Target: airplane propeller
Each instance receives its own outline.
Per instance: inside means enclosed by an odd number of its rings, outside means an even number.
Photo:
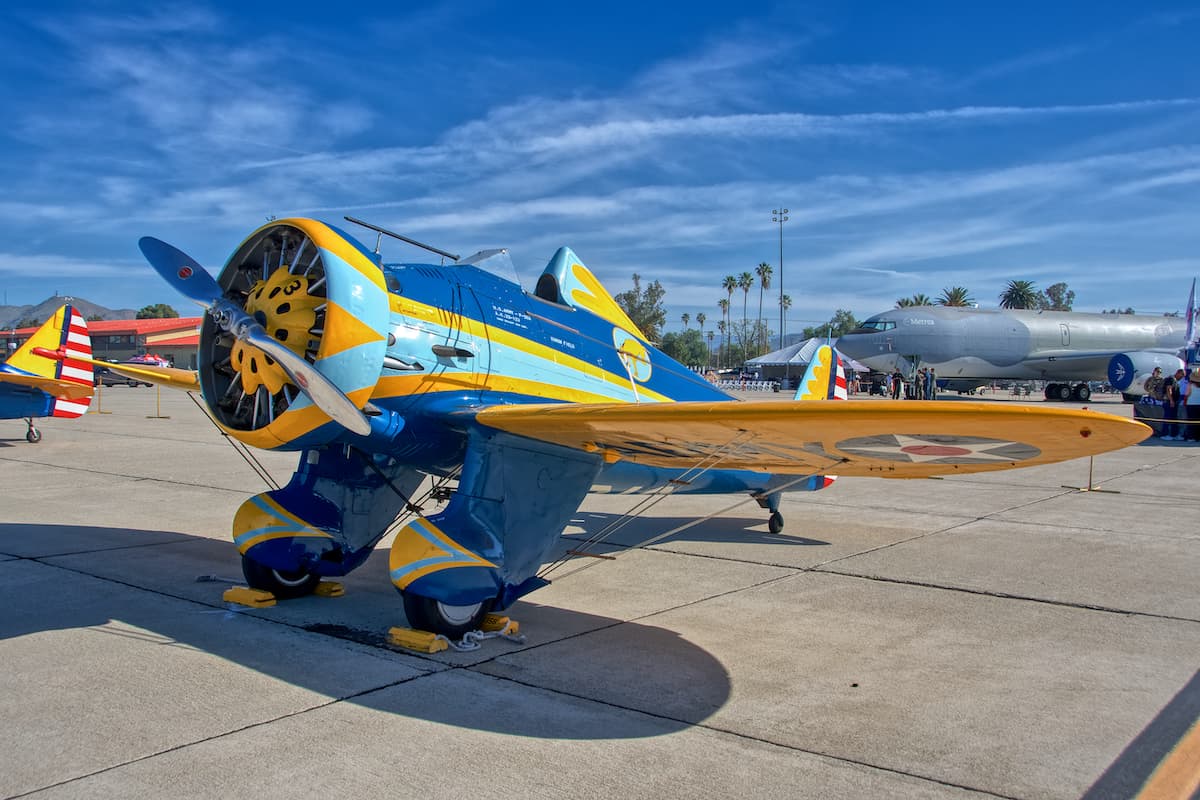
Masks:
[[[139,242],[139,247],[150,264],[167,282],[192,301],[205,308],[215,324],[243,344],[256,348],[279,365],[294,385],[307,395],[311,401],[333,420],[354,433],[366,436],[370,431],[370,424],[367,418],[341,390],[311,363],[268,332],[262,323],[266,321],[260,310],[253,316],[225,294],[215,279],[195,260],[174,246],[153,237],[143,237]]]

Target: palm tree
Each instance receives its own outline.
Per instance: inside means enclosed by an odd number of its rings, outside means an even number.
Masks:
[[[1034,309],[1039,307],[1041,298],[1033,282],[1022,280],[1015,280],[1009,282],[1005,289],[999,296],[1000,307],[1010,309]]]
[[[712,345],[715,334],[711,329],[707,334],[708,345],[709,353],[709,361],[713,360],[712,359]]]
[[[719,324],[719,329],[722,335],[722,341],[724,342],[726,333],[729,327],[727,320],[729,315],[730,299],[720,299],[718,305],[722,311],[722,320]],[[720,359],[718,359],[718,369],[720,366]],[[732,276],[726,280],[732,279]]]
[[[792,302],[790,295],[784,294],[780,297],[779,303],[784,314],[790,309]],[[784,346],[781,335],[780,348]]]
[[[718,323],[718,328],[722,336],[723,345],[721,346],[724,350],[724,342],[728,326],[724,319]],[[722,365],[722,354],[719,350],[717,361],[717,368],[720,369]],[[721,302],[727,302],[726,300]]]
[[[687,329],[690,321],[690,313],[685,312],[681,315],[681,319],[684,326],[685,330]]]
[[[696,316],[696,320],[700,329],[701,336],[704,337],[704,326],[706,322],[707,318],[705,312],[699,312]]]
[[[933,305],[933,300],[923,293],[917,293],[912,296],[911,300],[913,306],[926,306]]]
[[[747,333],[748,314],[747,313],[748,293],[754,282],[754,277],[751,272],[747,271],[740,274],[738,278],[738,286],[744,291],[743,314],[742,341],[743,349],[748,351],[748,342],[744,340]]]
[[[965,287],[955,287],[942,289],[942,296],[937,300],[937,304],[945,306],[962,307],[972,306],[975,302]]]
[[[759,279],[760,288],[760,292],[758,316],[756,328],[761,328],[762,318],[762,314],[763,294],[765,290],[770,288],[770,283],[773,270],[771,266],[765,262],[761,262],[756,269],[756,273]],[[760,344],[760,349],[765,351],[767,348],[765,327],[762,331],[762,340]]]

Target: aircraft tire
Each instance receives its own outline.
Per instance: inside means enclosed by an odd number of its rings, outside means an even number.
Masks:
[[[1045,400],[1053,400],[1058,399],[1058,394],[1059,384],[1054,383],[1050,383],[1045,386],[1044,393]]]
[[[35,444],[41,441],[42,437],[42,433],[37,429],[31,427],[27,433],[26,438],[29,443]]]
[[[776,511],[770,515],[768,522],[768,528],[770,533],[775,534],[780,533],[784,527],[784,520],[780,512]]]
[[[461,638],[465,633],[479,629],[483,619],[492,608],[492,601],[488,600],[467,606],[451,606],[435,599],[402,591],[405,614],[410,626],[415,629],[444,635],[453,639]]]
[[[1081,402],[1086,402],[1090,399],[1091,393],[1090,388],[1085,384],[1080,384],[1073,389],[1073,398]]]
[[[243,555],[242,560],[243,575],[250,587],[270,592],[280,599],[289,599],[310,595],[320,581],[320,576],[303,570],[291,571],[281,571],[263,565]]]
[[[1056,399],[1064,401],[1070,400],[1072,395],[1072,390],[1069,384],[1059,384],[1061,385],[1056,385],[1057,393]]]

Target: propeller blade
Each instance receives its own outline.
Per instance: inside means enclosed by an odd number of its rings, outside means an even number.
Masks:
[[[370,433],[370,424],[367,418],[336,385],[317,370],[314,366],[268,334],[259,324],[247,317],[242,326],[235,325],[234,332],[237,337],[259,349],[277,361],[295,384],[323,411],[332,419],[353,432],[364,436]]]
[[[144,256],[154,269],[174,288],[189,299],[206,308],[210,307],[224,295],[219,285],[201,265],[181,250],[154,237],[144,237],[139,240],[139,246]]]
[[[225,296],[217,281],[195,260],[177,248],[154,237],[143,237],[139,242],[139,247],[151,266],[180,293],[207,309],[216,323],[239,339],[258,348],[278,362],[294,383],[323,411],[333,420],[354,433],[366,436],[370,431],[370,421],[337,386],[303,358],[269,335],[260,323]]]

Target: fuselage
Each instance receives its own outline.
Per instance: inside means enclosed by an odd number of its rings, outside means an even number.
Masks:
[[[918,366],[933,367],[941,380],[1034,379],[1068,381],[1105,380],[1110,362],[1118,354],[1134,352],[1172,356],[1184,346],[1184,319],[1160,316],[1017,310],[986,310],[939,306],[894,309],[872,317],[837,341],[838,350],[880,372],[898,369],[906,375]]]
[[[570,305],[562,292],[545,292],[547,298],[525,292],[516,284],[475,266],[396,264],[383,266],[390,297],[390,336],[384,368],[371,402],[400,414],[407,422],[390,453],[424,469],[449,469],[461,462],[461,432],[446,428],[445,408],[522,403],[655,403],[689,401],[735,401],[703,378],[632,334],[606,294],[576,295]],[[680,478],[681,472],[621,461],[603,466],[592,491],[606,493],[646,492],[665,486]],[[766,473],[711,469],[689,475],[686,486],[676,484],[676,491],[699,493],[768,492],[782,481]],[[823,478],[790,487],[793,491],[822,487]],[[567,251],[566,263],[575,258]]]

